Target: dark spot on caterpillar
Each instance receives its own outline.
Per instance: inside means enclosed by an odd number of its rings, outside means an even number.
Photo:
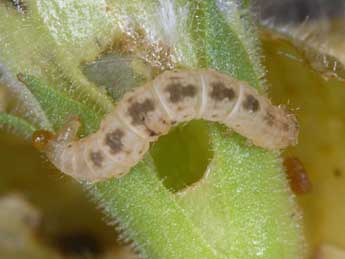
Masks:
[[[159,134],[154,131],[151,130],[147,128],[147,133],[148,131],[149,136],[153,137],[159,135]]]
[[[52,140],[54,137],[53,133],[49,131],[43,130],[38,130],[34,132],[32,136],[32,145],[37,149],[41,151],[45,149],[47,146],[50,140]]]
[[[144,124],[145,117],[147,113],[154,110],[155,108],[153,101],[149,99],[147,99],[142,103],[136,102],[132,104],[131,105],[128,110],[128,112],[132,120],[133,125],[137,125]]]
[[[232,88],[228,88],[221,82],[215,82],[211,84],[212,88],[212,90],[210,96],[214,99],[218,101],[221,101],[227,98],[230,102],[235,96],[235,93],[233,89]]]
[[[164,119],[161,118],[160,120],[164,125],[165,123],[165,125],[169,123]]]
[[[122,139],[124,135],[124,133],[122,130],[118,129],[117,129],[110,133],[107,133],[105,137],[105,144],[110,147],[111,153],[115,154],[121,151],[123,146]]]
[[[247,95],[245,100],[244,101],[242,105],[243,105],[243,108],[249,111],[254,112],[258,111],[260,107],[259,102],[253,95],[249,94],[250,95]]]
[[[99,151],[93,151],[91,152],[90,153],[90,158],[92,162],[93,162],[95,166],[100,167],[102,166],[102,161],[103,163],[104,158],[101,152]]]
[[[264,119],[269,126],[273,126],[275,121],[275,117],[274,114],[269,111],[267,111],[266,116],[265,114]]]
[[[194,97],[196,94],[196,87],[190,84],[186,86],[185,87],[178,83],[172,83],[168,85],[167,85],[166,89],[164,90],[170,94],[170,100],[172,103],[176,103],[181,101],[182,100],[186,97]]]
[[[12,4],[13,8],[14,6],[18,12],[23,14],[27,11],[27,7],[23,0],[7,0]]]
[[[303,194],[311,191],[311,183],[308,176],[307,172],[304,167],[301,161],[296,157],[286,157],[284,160],[284,167],[286,168],[287,176],[289,180],[292,191],[296,194]]]

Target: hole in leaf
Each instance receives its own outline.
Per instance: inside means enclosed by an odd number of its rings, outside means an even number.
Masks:
[[[179,191],[199,181],[203,177],[208,165],[212,158],[213,154],[209,146],[209,142],[207,122],[203,121],[193,121],[186,124],[178,126],[170,131],[168,135],[160,137],[159,141],[153,144],[151,149],[151,153],[159,175],[166,187],[175,192]]]
[[[77,233],[69,233],[58,236],[56,240],[56,244],[59,249],[63,254],[68,255],[97,255],[102,254],[103,250],[103,249],[97,238],[92,235],[92,234],[85,232],[79,232],[81,233],[75,232]]]

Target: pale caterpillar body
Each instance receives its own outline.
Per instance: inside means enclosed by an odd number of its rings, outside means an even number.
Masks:
[[[227,75],[211,70],[202,70],[168,71],[161,74],[151,81],[131,92],[127,93],[112,112],[105,116],[98,131],[80,140],[75,138],[80,123],[75,120],[69,123],[53,140],[48,143],[47,152],[48,157],[58,169],[80,181],[94,182],[113,177],[118,177],[128,172],[130,168],[140,161],[149,148],[150,143],[156,140],[160,136],[168,133],[172,126],[195,119],[202,119],[221,123],[247,138],[255,145],[269,149],[280,149],[297,143],[298,126],[294,115],[288,113],[280,107],[272,105],[268,98],[262,96],[245,82],[234,79]]]

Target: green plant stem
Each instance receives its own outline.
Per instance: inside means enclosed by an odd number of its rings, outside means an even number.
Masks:
[[[23,119],[22,118],[11,115],[4,112],[0,112],[0,128],[1,128],[8,131],[13,133],[25,139],[29,139],[33,133],[36,129],[35,127]]]
[[[120,226],[126,232],[125,236],[135,241],[135,247],[144,258],[208,258],[225,258],[217,254],[204,238],[198,227],[194,226],[189,217],[180,206],[175,198],[163,185],[152,172],[152,167],[146,158],[146,162],[142,162],[133,169],[129,175],[118,180],[110,180],[93,186],[91,191],[94,195],[98,203],[104,207],[105,212],[113,218],[117,219]]]

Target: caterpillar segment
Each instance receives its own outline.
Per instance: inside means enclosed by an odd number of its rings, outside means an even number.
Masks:
[[[274,106],[267,97],[261,95],[245,82],[237,80],[227,75],[211,70],[186,70],[184,71],[167,71],[158,76],[153,80],[125,95],[112,112],[105,116],[98,131],[80,140],[76,139],[76,134],[79,127],[79,122],[72,120],[60,131],[54,139],[48,143],[47,152],[48,157],[56,167],[66,174],[70,175],[79,181],[96,182],[112,177],[119,177],[125,174],[136,164],[140,161],[148,150],[150,143],[156,141],[160,136],[168,133],[172,126],[195,119],[202,119],[220,123],[249,139],[253,144],[266,149],[281,149],[297,143],[298,125],[295,116],[278,106]]]

